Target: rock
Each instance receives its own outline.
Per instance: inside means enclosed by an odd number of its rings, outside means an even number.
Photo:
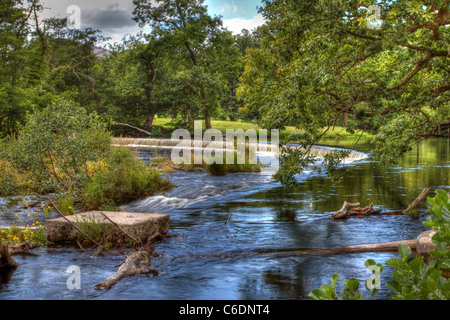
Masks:
[[[94,238],[100,236],[105,241],[115,245],[133,245],[134,241],[107,219],[98,211],[91,211],[69,216],[52,219],[47,221],[47,237],[48,241],[58,244],[76,244],[76,240],[86,241],[87,239],[71,225],[74,224],[83,232]],[[170,216],[166,214],[132,213],[122,212],[102,212],[107,216],[124,231],[131,236],[144,242],[149,238],[158,233],[163,234],[169,232],[170,222]],[[67,218],[71,223],[66,220]]]
[[[436,250],[436,245],[432,242],[432,238],[436,233],[437,232],[433,230],[429,230],[420,234],[417,239],[417,243],[416,248],[418,256],[422,256],[426,257],[428,256],[428,252],[435,250]]]

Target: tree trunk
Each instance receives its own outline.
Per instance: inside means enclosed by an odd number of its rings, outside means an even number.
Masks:
[[[201,88],[200,93],[202,102],[202,106],[204,110],[205,114],[205,121],[206,129],[212,129],[210,115],[208,114],[206,102],[206,95],[204,89],[205,88]],[[187,49],[190,54],[192,62],[193,62],[194,66],[198,67],[199,66],[196,54],[192,48],[190,46],[189,42],[185,42],[186,49]]]
[[[18,267],[19,265],[12,257],[8,247],[8,245],[3,245],[0,239],[0,269],[4,268],[7,269],[14,269]]]
[[[205,123],[206,129],[212,129],[211,120],[211,118],[209,114],[205,114]]]
[[[274,255],[312,255],[316,254],[320,255],[333,254],[337,254],[341,253],[343,254],[354,253],[377,252],[397,252],[400,244],[407,245],[413,250],[416,250],[417,246],[417,239],[409,240],[390,242],[382,243],[366,244],[344,247],[337,248],[317,249],[304,249],[282,250],[271,253]]]
[[[156,114],[156,112],[153,107],[152,104],[152,94],[154,87],[154,81],[155,83],[157,77],[154,69],[152,65],[150,63],[151,71],[150,73],[149,73],[147,78],[148,84],[146,88],[146,101],[148,113],[147,119],[145,123],[144,124],[144,128],[149,129],[152,127],[154,118]]]
[[[144,128],[148,129],[152,129],[151,128],[153,124],[154,119],[156,115],[157,114],[153,111],[150,111],[148,114],[146,121],[144,124]]]
[[[346,127],[348,126],[348,112],[344,112],[343,117],[343,126]]]

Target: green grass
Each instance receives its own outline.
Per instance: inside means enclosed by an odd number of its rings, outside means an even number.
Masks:
[[[362,144],[367,143],[373,139],[373,135],[366,133],[361,133],[361,131],[356,131],[354,134],[347,132],[345,127],[339,126],[335,126],[327,131],[319,144],[339,146],[349,146],[357,141]],[[249,129],[260,130],[259,126],[255,124],[239,121],[217,121],[213,120],[211,123],[214,129],[219,129],[225,135],[227,129],[231,129],[236,130],[241,129],[245,131]],[[289,135],[293,133],[300,133],[303,131],[292,127],[286,127],[286,130],[280,131],[280,139],[285,139],[289,140]],[[165,118],[158,118],[154,120],[153,126],[160,126],[166,129],[170,128],[171,119]],[[205,130],[205,123],[203,120],[203,130]]]

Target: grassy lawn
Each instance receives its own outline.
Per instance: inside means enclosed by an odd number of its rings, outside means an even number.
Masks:
[[[345,127],[339,126],[335,126],[334,128],[330,128],[320,142],[322,144],[340,146],[351,146],[355,141],[359,141],[359,143],[367,143],[371,141],[373,137],[373,135],[364,132],[361,136],[361,131],[352,134],[347,132]],[[255,124],[238,121],[218,121],[212,120],[212,126],[214,129],[218,129],[225,134],[227,129],[231,129],[236,130],[241,129],[245,131],[249,129],[254,129],[256,130],[261,129]],[[171,119],[165,118],[156,118],[153,124],[156,126],[160,126],[168,129],[170,126]],[[301,132],[302,131],[293,127],[286,127],[286,130],[280,131],[280,139],[287,138],[292,133]],[[203,129],[205,129],[205,124],[203,120]]]

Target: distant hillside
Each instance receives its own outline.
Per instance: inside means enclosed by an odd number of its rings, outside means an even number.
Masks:
[[[95,46],[94,45],[93,51],[96,56],[102,58],[109,55],[110,51],[106,49],[101,47]]]

